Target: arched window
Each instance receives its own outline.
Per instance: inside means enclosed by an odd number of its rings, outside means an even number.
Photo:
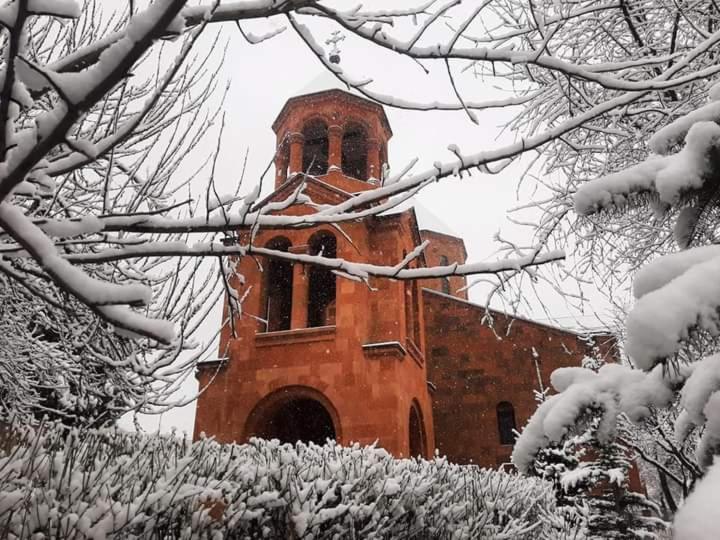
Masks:
[[[514,408],[510,402],[505,401],[498,403],[496,409],[500,443],[504,445],[514,445],[515,437],[514,431],[516,427]]]
[[[302,133],[304,137],[303,152],[303,172],[312,175],[322,175],[327,173],[328,167],[328,155],[329,151],[328,130],[327,126],[322,120],[311,120],[305,124]]]
[[[450,280],[448,276],[441,277],[441,291],[445,294],[450,294]],[[439,265],[442,266],[446,266],[450,263],[446,256],[442,255],[440,258]]]
[[[414,280],[407,280],[404,282],[405,302],[406,334],[408,339],[413,341],[417,347],[421,347],[420,332],[418,283]],[[407,252],[403,249],[403,259],[407,256]]]
[[[336,283],[335,274],[327,268],[311,266],[309,272],[308,303],[308,310],[307,323],[308,327],[330,326],[335,324],[336,294]],[[318,255],[328,258],[336,258],[336,239],[332,234],[325,232],[319,232],[312,236],[309,242],[309,255]]]
[[[346,175],[361,180],[367,180],[368,158],[367,134],[364,128],[360,125],[356,123],[351,123],[345,129],[342,140],[341,158],[342,166],[342,172]]]
[[[410,457],[425,457],[426,438],[421,414],[418,406],[415,402],[411,405],[409,419],[409,453]]]
[[[288,260],[269,259],[265,268],[264,299],[264,317],[267,322],[266,327],[266,332],[289,330],[291,322],[293,275],[293,266]],[[267,248],[287,252],[291,244],[289,240],[283,237],[271,239],[266,245]]]

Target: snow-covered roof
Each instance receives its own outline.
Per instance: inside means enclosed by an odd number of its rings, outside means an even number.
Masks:
[[[341,90],[362,98],[367,99],[361,93],[354,89],[349,87],[340,81],[336,76],[326,69],[323,69],[319,74],[308,83],[291,95],[294,96],[298,96],[316,93],[334,89]]]
[[[461,239],[461,235],[453,229],[444,221],[426,207],[420,203],[416,202],[414,206],[419,229],[432,231],[456,237]]]
[[[358,91],[346,85],[331,72],[327,69],[323,69],[309,82],[289,95],[287,100],[272,125],[276,131],[290,104],[299,98],[328,91],[341,91],[374,107],[376,107],[379,113],[388,138],[392,136],[392,132],[384,109],[382,105],[368,98]]]
[[[462,236],[434,213],[430,211],[427,207],[419,202],[415,198],[411,198],[396,207],[380,214],[386,216],[395,215],[406,211],[411,208],[414,208],[415,214],[419,229],[431,231],[459,238],[462,238]]]

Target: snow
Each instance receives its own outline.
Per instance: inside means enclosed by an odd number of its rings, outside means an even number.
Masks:
[[[80,7],[78,3],[73,0],[28,0],[27,5],[28,12],[36,14],[43,14],[63,18],[76,18],[80,16]]]
[[[633,291],[635,298],[641,298],[647,294],[664,286],[697,264],[708,261],[720,256],[720,245],[707,245],[663,256],[647,264],[636,274],[633,284]]]
[[[683,149],[676,154],[668,156],[650,156],[647,160],[627,169],[619,171],[583,184],[577,191],[574,198],[575,211],[582,215],[588,215],[611,206],[622,207],[631,193],[656,192],[661,202],[674,205],[685,192],[702,188],[704,184],[714,173],[713,155],[720,142],[720,126],[710,121],[696,123],[689,129]]]
[[[341,90],[359,97],[366,99],[362,94],[353,88],[343,83],[341,80],[328,70],[324,69],[318,75],[305,85],[291,95],[294,96],[301,96],[331,90]]]
[[[694,489],[676,514],[673,527],[675,540],[714,540],[718,538],[717,506],[720,499],[720,460],[716,460],[702,480],[697,483]]]
[[[691,329],[698,327],[716,336],[720,330],[720,320],[717,315],[720,304],[720,281],[716,279],[720,269],[720,256],[693,266],[664,286],[642,296],[637,302],[627,318],[627,332],[626,351],[639,369],[649,370],[658,362],[674,354],[679,350],[681,341],[687,339]]]
[[[662,201],[671,204],[677,203],[679,197],[684,191],[701,188],[707,178],[713,171],[713,156],[720,140],[720,126],[711,121],[695,122],[686,134],[685,145],[681,151],[667,160],[665,167],[658,171],[655,182],[657,191]]]
[[[528,471],[538,451],[551,443],[559,442],[576,423],[579,417],[591,406],[602,411],[596,435],[599,441],[609,441],[615,432],[618,416],[625,413],[632,421],[641,421],[651,408],[667,406],[674,398],[672,387],[679,382],[659,366],[649,374],[623,365],[611,363],[603,365],[597,372],[586,368],[574,367],[558,368],[551,376],[551,383],[559,393],[552,396],[540,405],[527,424],[516,441],[511,460],[522,473]]]
[[[261,529],[267,538],[286,537],[289,524],[304,538],[401,537],[409,530],[423,531],[429,537],[468,538],[470,529],[480,538],[527,538],[528,530],[553,538],[553,524],[567,515],[557,511],[549,483],[500,472],[456,465],[444,459],[395,459],[385,451],[370,445],[343,447],[331,442],[323,446],[299,443],[293,445],[255,439],[244,445],[222,445],[203,437],[194,443],[170,437],[124,433],[115,429],[85,430],[79,438],[46,424],[42,435],[25,428],[24,435],[0,450],[0,513],[6,532],[19,536],[24,527],[50,538],[57,536],[47,533],[60,522],[66,527],[64,536],[111,537],[124,527],[144,532],[144,536],[157,536],[169,523],[187,533],[182,538],[254,538]],[[16,482],[20,471],[24,473],[23,483]],[[503,515],[501,524],[492,516]]]
[[[714,100],[704,106],[689,113],[675,120],[658,131],[649,139],[649,147],[654,153],[664,155],[669,153],[675,145],[679,144],[688,133],[695,123],[709,121],[713,123],[720,120],[720,102]],[[720,85],[716,85],[713,89],[713,96],[720,94]]]
[[[580,367],[565,367],[554,370],[550,378],[551,385],[558,392],[563,392],[571,385],[578,382],[590,382],[598,377],[598,374],[591,370]]]
[[[716,354],[704,358],[693,364],[693,370],[682,389],[680,395],[680,403],[687,415],[687,419],[696,425],[702,425],[706,420],[703,410],[711,394],[716,391],[720,390],[720,354]]]
[[[381,213],[380,216],[387,216],[396,215],[412,209],[414,210],[419,230],[435,232],[459,238],[462,236],[447,224],[444,220],[428,209],[428,207],[419,202],[416,197],[411,197],[391,209]]]
[[[63,98],[73,105],[77,105],[84,101],[89,92],[102,80],[109,76],[117,64],[130,53],[135,44],[132,39],[125,37],[115,42],[103,51],[98,61],[89,68],[79,72],[65,72],[61,73],[48,71],[45,72]],[[132,19],[137,19],[137,15]]]
[[[611,206],[623,206],[627,200],[627,196],[631,193],[649,191],[653,189],[655,178],[658,172],[666,165],[669,158],[652,156],[647,160],[627,169],[602,177],[584,184],[578,189],[574,197],[574,206],[577,213],[583,215],[587,215]]]

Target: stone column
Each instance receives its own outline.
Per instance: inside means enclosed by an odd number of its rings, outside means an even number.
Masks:
[[[382,172],[381,173],[380,152],[380,140],[373,138],[368,138],[367,141],[368,175],[368,182],[379,185],[380,183]]]
[[[287,179],[289,156],[289,151],[288,144],[281,140],[275,159],[275,165],[276,173],[275,186],[276,188],[285,183]]]
[[[307,327],[308,300],[308,291],[309,283],[305,265],[297,262],[293,266],[293,287],[292,296],[291,329],[299,329]],[[301,245],[299,246],[292,246],[289,251],[292,253],[307,253],[308,245]]]
[[[328,129],[329,155],[328,164],[328,172],[336,169],[341,171],[342,161],[342,144],[343,128],[338,125],[331,125]]]
[[[291,175],[302,172],[304,137],[301,133],[289,133],[288,140],[290,146],[289,157],[289,174]]]

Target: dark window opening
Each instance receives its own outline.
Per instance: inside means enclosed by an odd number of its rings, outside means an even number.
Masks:
[[[405,305],[406,327],[406,332],[407,338],[413,341],[416,346],[420,347],[420,332],[419,309],[419,303],[417,282],[413,280],[407,280],[404,287],[405,291]],[[403,250],[403,258],[407,257],[407,252]]]
[[[277,407],[259,427],[258,436],[265,439],[278,439],[281,443],[311,442],[324,445],[327,439],[335,440],[336,432],[331,416],[321,403],[311,398],[298,398],[284,403]]]
[[[289,330],[291,323],[293,275],[293,265],[288,261],[270,259],[265,270],[265,286],[264,315],[267,322],[266,327],[266,332]],[[288,252],[290,245],[290,241],[282,237],[269,241],[266,248]]]
[[[361,180],[367,180],[368,174],[368,159],[367,136],[363,127],[357,124],[350,124],[345,130],[342,141],[341,159],[342,165],[342,170],[345,175]]]
[[[410,457],[425,457],[424,447],[425,449],[425,436],[421,417],[417,408],[414,404],[410,409],[409,426],[409,447]]]
[[[450,280],[448,276],[446,276],[441,278],[441,291],[445,294],[450,294]],[[446,266],[450,263],[447,257],[443,255],[440,258],[439,266]]]
[[[309,271],[308,304],[308,327],[330,326],[335,324],[336,316],[336,275],[329,269],[315,266],[311,266]],[[311,238],[309,245],[309,254],[329,258],[336,258],[336,238],[329,233],[319,233]]]
[[[329,146],[327,125],[323,122],[319,120],[312,120],[307,123],[303,129],[304,142],[303,147],[303,172],[312,175],[322,175],[327,173],[328,167],[328,162]]]
[[[506,445],[513,445],[516,437],[514,432],[516,428],[514,408],[511,403],[505,401],[499,403],[496,408],[498,426],[500,441],[501,444]]]

